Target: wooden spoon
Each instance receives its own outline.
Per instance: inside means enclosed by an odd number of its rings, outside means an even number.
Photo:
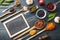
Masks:
[[[31,30],[36,29],[34,28],[41,29],[44,27],[44,21],[43,20],[40,20],[36,21],[36,22],[34,26],[21,34],[15,37],[13,40],[15,40],[21,37],[27,33]],[[36,23],[38,25],[43,25],[39,28],[40,27],[36,27]],[[42,21],[43,24],[41,24]]]
[[[37,22],[36,20],[35,27],[37,29],[42,29],[44,25],[44,21],[40,20],[38,20]],[[31,34],[27,34],[27,35],[21,38],[18,39],[22,39],[21,40],[30,35]],[[41,25],[42,25],[42,26],[41,27]]]
[[[27,6],[23,6],[19,11],[15,13],[15,14],[26,11],[28,10],[28,7]],[[7,15],[10,14],[14,14],[8,11],[5,13],[5,14],[0,17],[0,19],[1,19]],[[9,12],[9,13],[8,14],[8,12]]]
[[[15,1],[13,6],[11,6],[3,11],[2,11],[3,13],[6,12],[5,14],[2,15],[2,16],[0,16],[0,19],[6,16],[6,15],[8,15],[8,14],[14,14],[12,13],[9,10],[11,7],[14,7],[16,9],[17,6],[20,4],[20,0],[17,0]],[[7,10],[8,10],[8,11]],[[6,11],[7,11],[7,12]]]
[[[17,0],[14,2],[14,5],[9,6],[8,8],[2,11],[2,13],[6,12],[7,10],[9,10],[11,7],[17,7],[18,5],[20,5],[20,0]],[[17,2],[18,2],[18,3]],[[16,4],[17,4],[17,5]]]
[[[42,30],[38,32],[38,33],[28,38],[27,40],[29,40],[41,33],[45,31],[53,30],[55,28],[55,24],[54,22],[49,22],[46,27]],[[52,26],[50,25],[54,25],[54,26]]]
[[[1,19],[7,15],[12,14],[17,11],[16,10],[14,7],[13,9],[9,10],[4,14],[1,16],[0,15],[0,19]],[[12,11],[14,12],[11,12]]]

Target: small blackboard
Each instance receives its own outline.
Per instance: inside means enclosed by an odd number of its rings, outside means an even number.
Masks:
[[[20,14],[16,16],[4,22],[3,21],[4,28],[5,26],[7,33],[8,31],[8,35],[10,36],[11,39],[13,37],[26,30],[29,28],[30,28],[30,27],[27,22],[24,16],[22,15],[24,14]]]

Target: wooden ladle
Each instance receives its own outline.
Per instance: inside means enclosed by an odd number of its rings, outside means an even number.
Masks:
[[[45,31],[53,30],[55,27],[55,23],[53,22],[49,22],[46,27],[42,30],[40,31],[36,34],[28,38],[27,40],[29,40],[41,33]]]

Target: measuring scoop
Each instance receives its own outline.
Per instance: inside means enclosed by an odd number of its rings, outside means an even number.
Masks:
[[[26,37],[23,37],[22,36],[29,32],[31,30],[36,29],[34,28],[38,29],[42,29],[43,28],[45,24],[43,20],[39,20],[35,22],[34,26],[21,34],[15,37],[14,40],[18,39],[20,37],[22,37],[21,40],[22,39]],[[29,35],[28,33],[27,37]]]
[[[48,3],[47,7],[48,11],[55,11],[57,7],[57,4],[60,3],[60,1],[59,1],[55,3],[49,2],[51,3]]]
[[[28,38],[27,40],[29,40],[41,33],[45,31],[53,30],[55,28],[55,24],[54,22],[49,22],[46,27],[42,30],[38,32],[38,33]],[[52,26],[50,25],[54,25],[54,26]]]

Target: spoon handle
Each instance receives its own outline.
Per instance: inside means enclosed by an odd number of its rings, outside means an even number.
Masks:
[[[31,30],[35,28],[35,26],[33,26],[33,27],[22,33],[14,38],[13,40],[15,40],[24,35],[30,31]]]
[[[60,1],[59,1],[55,3],[56,5],[60,3]]]
[[[22,10],[24,9],[20,9],[20,12],[24,11]]]
[[[41,33],[45,31],[47,29],[44,29],[40,31],[36,34],[28,38],[27,40],[29,40]]]
[[[27,35],[21,38],[18,38],[21,40],[25,38],[31,34],[27,34]]]
[[[0,19],[1,19],[7,15],[9,14],[7,12],[1,16],[0,15]]]
[[[13,5],[11,5],[11,6],[1,12],[3,13],[10,9],[11,8],[15,6]]]
[[[7,15],[9,14],[7,13],[6,10],[7,12],[10,8],[14,7],[13,5],[8,8],[2,11],[2,13],[6,12],[5,15],[4,13],[1,17],[0,15],[0,19],[1,19]],[[16,8],[17,7],[15,7],[15,8]]]

